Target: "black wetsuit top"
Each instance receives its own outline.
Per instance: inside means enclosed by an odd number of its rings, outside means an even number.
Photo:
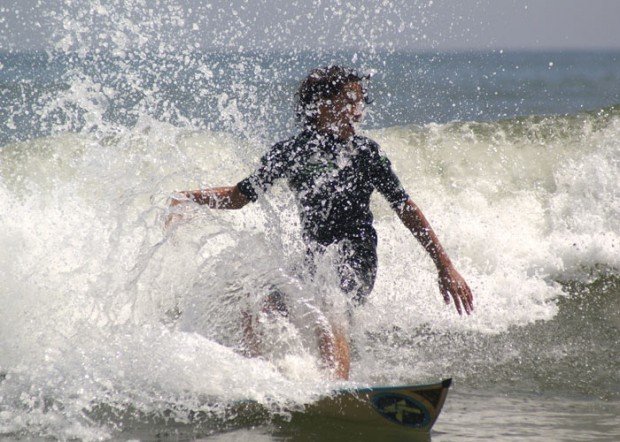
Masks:
[[[341,278],[341,288],[348,293],[353,293],[353,300],[361,304],[373,288],[376,275],[377,259],[376,249],[377,239],[370,207],[370,196],[375,188],[383,194],[393,208],[400,206],[409,198],[393,171],[389,160],[381,152],[376,142],[361,136],[355,136],[346,141],[327,135],[307,130],[294,137],[276,144],[261,158],[261,163],[254,173],[236,185],[241,193],[253,202],[257,199],[259,192],[265,192],[276,179],[286,178],[298,201],[304,238],[308,246],[308,253],[310,257],[332,243],[339,243],[341,260],[337,267]]]
[[[345,239],[376,238],[370,206],[370,196],[375,188],[382,193],[393,208],[401,205],[409,198],[391,167],[390,161],[380,151],[378,144],[366,137],[355,136],[346,141],[308,130],[294,137],[274,145],[261,159],[261,164],[255,172],[238,184],[239,191],[250,200],[255,202],[259,192],[267,190],[277,178],[286,178],[300,205],[300,214],[304,237],[325,245]]]

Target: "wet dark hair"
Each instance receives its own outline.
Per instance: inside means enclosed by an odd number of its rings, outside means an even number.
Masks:
[[[341,92],[345,85],[352,83],[360,83],[364,80],[369,79],[371,75],[363,75],[354,70],[334,65],[324,67],[315,69],[302,81],[297,93],[298,100],[296,112],[297,119],[306,126],[315,124],[318,114],[317,103],[321,100],[333,98]],[[365,104],[371,104],[366,88],[362,85],[363,96]]]

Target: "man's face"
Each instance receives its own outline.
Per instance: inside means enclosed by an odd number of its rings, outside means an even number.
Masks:
[[[336,133],[352,128],[353,123],[361,121],[363,115],[364,105],[364,99],[362,85],[358,82],[346,84],[338,95],[329,100],[325,100],[319,107],[320,117],[323,127],[328,127]]]
[[[363,89],[360,83],[349,83],[343,87],[343,89],[340,94],[336,96],[334,102],[337,114],[342,115],[342,118],[347,120],[347,122],[360,122],[363,115],[364,105]]]

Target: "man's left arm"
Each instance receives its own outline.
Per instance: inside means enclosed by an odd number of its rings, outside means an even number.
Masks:
[[[411,199],[407,199],[404,203],[394,209],[403,223],[412,233],[430,255],[437,268],[439,276],[439,285],[440,291],[446,303],[450,303],[450,296],[454,301],[455,305],[459,314],[462,314],[463,308],[468,315],[473,311],[473,296],[469,287],[461,275],[457,272],[430,225],[421,211]]]
[[[370,158],[371,179],[376,188],[383,194],[404,224],[418,240],[430,255],[438,270],[440,291],[446,303],[450,303],[450,296],[454,301],[458,314],[462,314],[463,308],[468,315],[473,311],[473,296],[466,282],[456,270],[431,227],[421,211],[409,197],[400,183],[398,178],[392,169],[390,160],[381,152],[376,144],[376,150],[372,151]]]

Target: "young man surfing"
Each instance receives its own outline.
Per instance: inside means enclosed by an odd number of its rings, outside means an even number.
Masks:
[[[340,286],[356,305],[363,303],[373,288],[377,269],[377,237],[370,208],[370,197],[375,188],[383,195],[404,224],[430,255],[438,270],[439,290],[447,304],[452,298],[459,314],[464,311],[469,315],[473,310],[473,296],[466,282],[457,271],[421,211],[408,196],[392,169],[390,162],[373,140],[355,134],[355,124],[361,120],[367,98],[362,82],[365,78],[352,71],[335,65],[313,70],[300,86],[297,115],[304,129],[292,138],[275,144],[261,159],[259,167],[248,177],[232,187],[222,187],[181,192],[185,197],[196,203],[219,209],[238,209],[257,199],[276,179],[285,178],[298,203],[304,240],[310,262],[329,247],[337,247],[339,259],[335,266],[340,278]],[[342,328],[334,324],[318,326],[319,349],[323,359],[339,378],[348,379],[350,365],[348,340]],[[281,298],[267,302],[277,309],[284,309]],[[183,199],[172,199],[171,206],[183,203]],[[251,324],[246,323],[246,335],[251,335]]]

